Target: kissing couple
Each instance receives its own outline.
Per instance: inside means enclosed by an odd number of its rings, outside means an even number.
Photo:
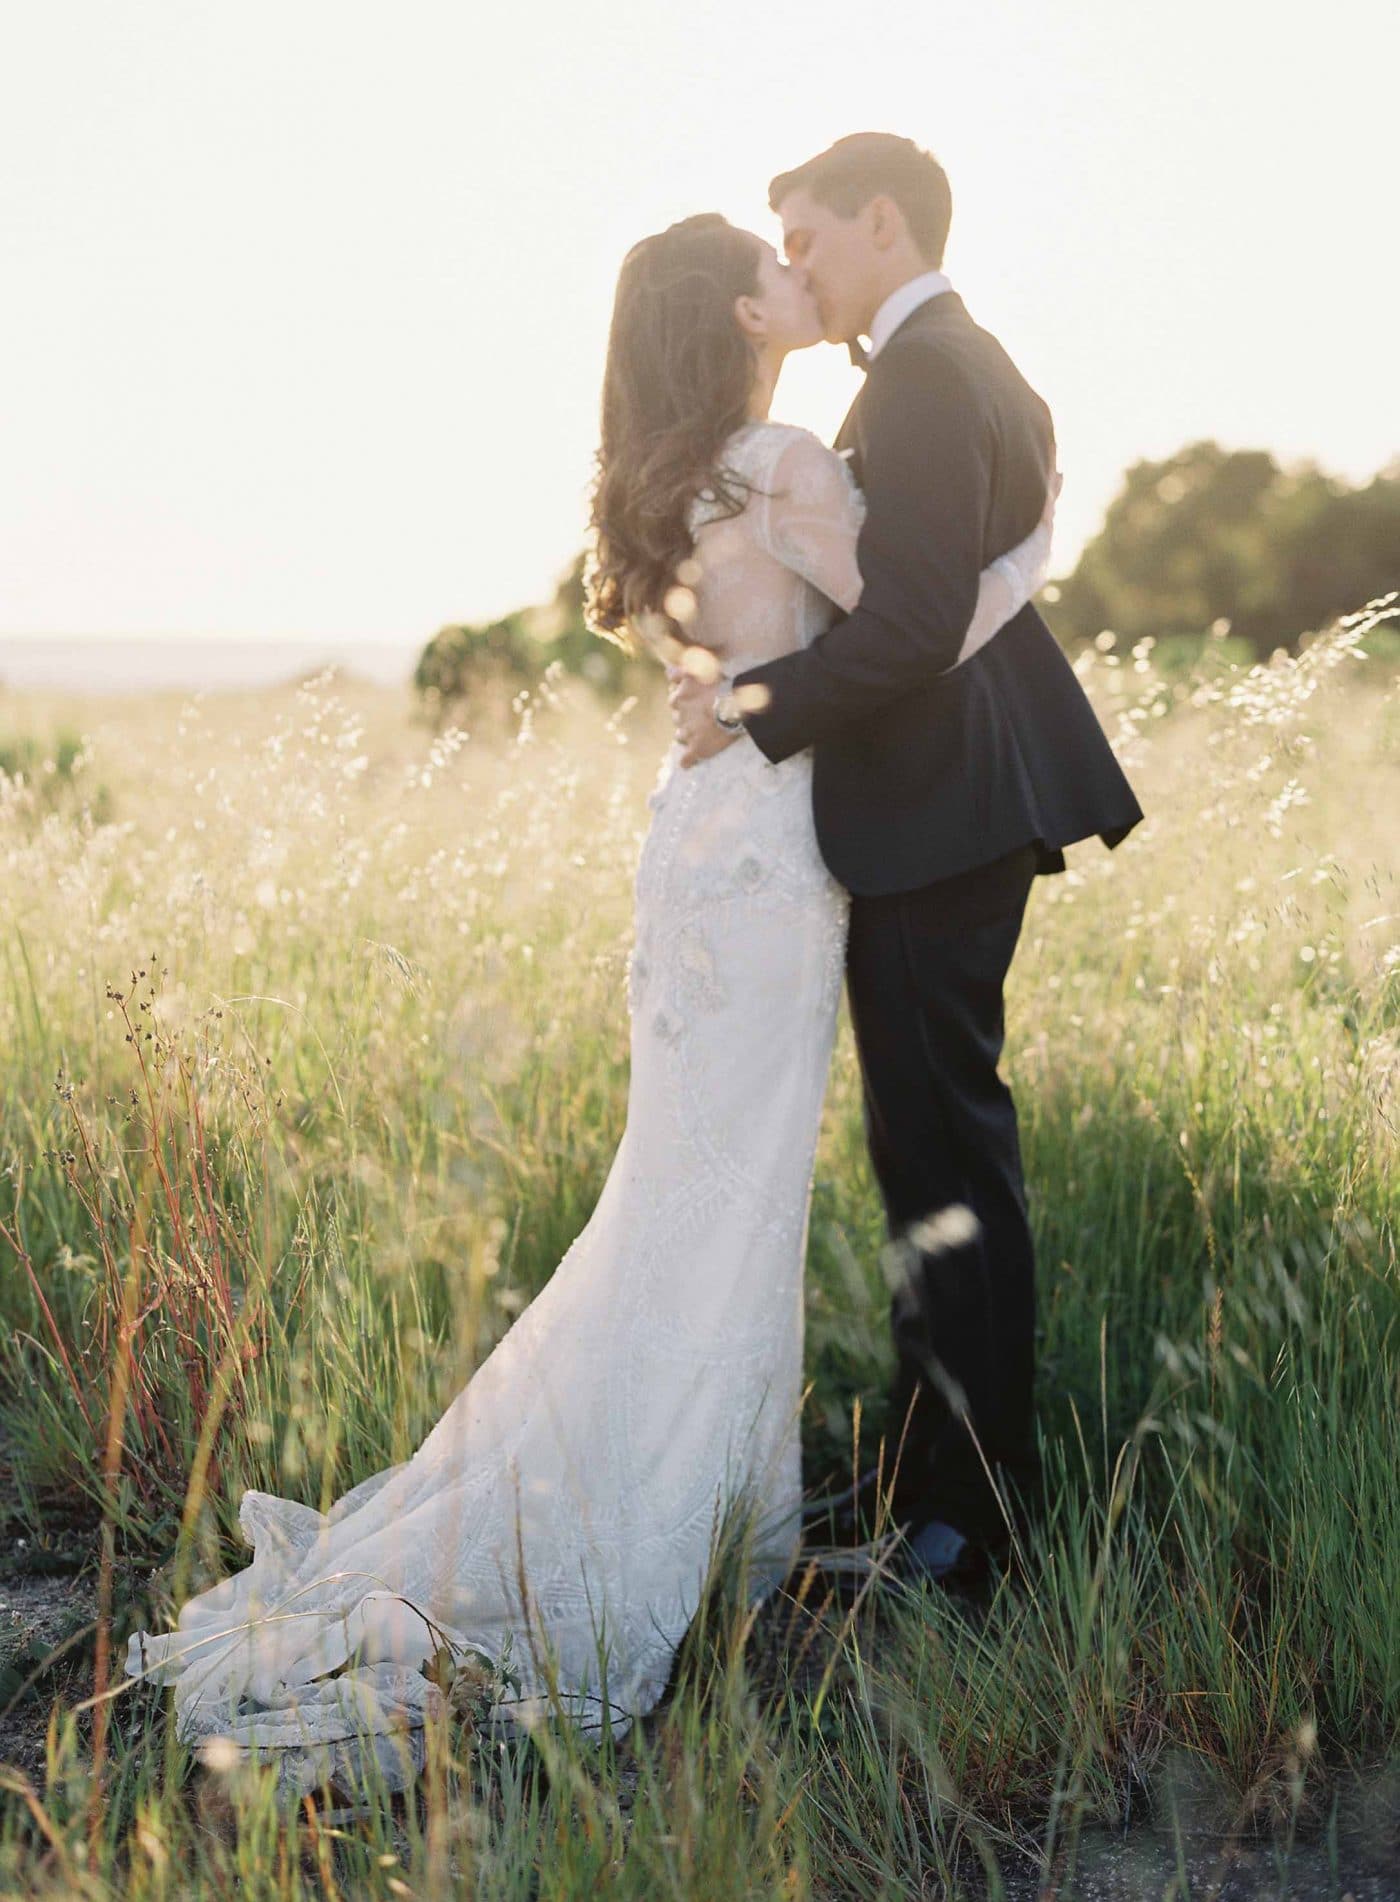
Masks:
[[[814,1155],[844,975],[861,1068],[869,1152],[904,1272],[891,1304],[896,1371],[879,1476],[856,1475],[836,1535],[861,1540],[880,1506],[902,1531],[894,1554],[905,1577],[938,1581],[997,1561],[1040,1488],[1033,1421],[1034,1267],[1013,1100],[999,1075],[1004,985],[1034,878],[1064,870],[1064,847],[1095,834],[1114,847],[1142,813],[1071,667],[1029,599],[1046,576],[1057,478],[1052,416],[997,340],[975,322],[942,269],[952,196],[940,163],[907,139],[869,132],[848,137],[770,184],[784,251],[715,215],[692,216],[637,244],[622,263],[608,347],[592,519],[591,621],[600,632],[653,644],[669,664],[676,739],[663,763],[637,870],[626,1130],[593,1215],[558,1267],[408,1460],[363,1480],[326,1511],[252,1490],[239,1506],[252,1563],[181,1607],[175,1632],[130,1638],[128,1672],[174,1682],[178,1732],[276,1756],[283,1787],[350,1786],[369,1754],[393,1788],[416,1776],[443,1692],[425,1668],[442,1648],[508,1667],[515,1685],[500,1714],[525,1726],[552,1712],[588,1734],[621,1730],[657,1703],[703,1593],[718,1530],[742,1504],[756,1597],[787,1577],[803,1541],[800,1441],[804,1260]],[[833,447],[768,413],[785,356],[824,341],[847,345],[867,374]]]

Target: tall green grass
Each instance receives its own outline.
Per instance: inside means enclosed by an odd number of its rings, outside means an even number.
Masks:
[[[247,1485],[326,1503],[414,1447],[586,1221],[620,1133],[626,1086],[625,968],[633,868],[665,719],[651,702],[606,718],[547,679],[506,732],[423,734],[398,700],[331,676],[264,696],[65,705],[111,805],[46,811],[29,775],[0,779],[0,1167],[0,1373],[15,1525],[32,1549],[60,1528],[93,1558],[99,1630],[16,1706],[49,1731],[43,1775],[9,1775],[0,1826],[0,1879],[15,1893],[442,1895],[833,1896],[997,1892],[1016,1870],[1064,1887],[1093,1834],[1168,1810],[1188,1786],[1219,1835],[1324,1839],[1352,1778],[1400,1756],[1400,1547],[1395,1138],[1400,1105],[1397,693],[1363,649],[1364,620],[1265,668],[1158,672],[1148,644],[1081,663],[1150,816],[1116,855],[1088,845],[1034,894],[1012,984],[1007,1068],[1018,1096],[1039,1252],[1047,1512],[987,1605],[873,1589],[843,1609],[815,1576],[750,1609],[741,1543],[721,1565],[666,1706],[625,1743],[593,1750],[558,1728],[506,1749],[468,1713],[434,1738],[428,1771],[408,1804],[369,1792],[359,1817],[280,1813],[266,1773],[193,1765],[148,1687],[116,1689],[125,1633],[241,1561],[234,1514]],[[863,1152],[854,1051],[842,1034],[819,1155],[809,1258],[807,1471],[825,1473],[877,1440],[888,1361],[880,1213]]]

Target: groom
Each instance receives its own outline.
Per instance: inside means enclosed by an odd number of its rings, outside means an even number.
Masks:
[[[1065,869],[1062,847],[1096,833],[1115,847],[1143,816],[1076,677],[1035,607],[1028,605],[973,658],[954,669],[984,566],[1016,545],[1038,522],[1056,461],[1051,414],[994,338],[973,321],[941,269],[952,206],[947,176],[936,160],[902,137],[856,134],[771,182],[769,204],[782,220],[786,253],[814,293],[828,341],[845,342],[869,374],[836,439],[868,501],[857,553],[865,588],[858,607],[803,649],[711,686],[685,675],[671,693],[686,766],[711,756],[744,731],[774,763],[812,745],[816,835],[829,870],[852,893],[847,956],[848,996],[861,1064],[869,1151],[905,1271],[891,1306],[897,1368],[889,1416],[887,1466],[901,1442],[892,1500],[910,1573],[938,1578],[973,1572],[1006,1547],[1008,1517],[1032,1503],[1038,1480],[1033,1420],[1035,1273],[1013,1101],[996,1068],[1003,1043],[1003,987],[1034,876]],[[853,1499],[857,1537],[874,1503],[868,1474]]]

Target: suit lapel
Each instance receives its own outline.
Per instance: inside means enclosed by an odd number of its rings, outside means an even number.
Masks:
[[[865,375],[876,373],[891,341],[907,329],[939,326],[958,319],[967,320],[966,308],[957,292],[946,291],[920,305],[897,327]],[[859,484],[860,478],[858,410],[866,386],[863,382],[840,427],[833,445],[838,454],[850,453],[852,473]]]

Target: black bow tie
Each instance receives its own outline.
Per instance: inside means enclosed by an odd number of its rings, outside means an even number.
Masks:
[[[868,370],[870,359],[870,355],[858,338],[852,338],[848,343],[848,349],[851,363],[856,367],[862,370]]]

